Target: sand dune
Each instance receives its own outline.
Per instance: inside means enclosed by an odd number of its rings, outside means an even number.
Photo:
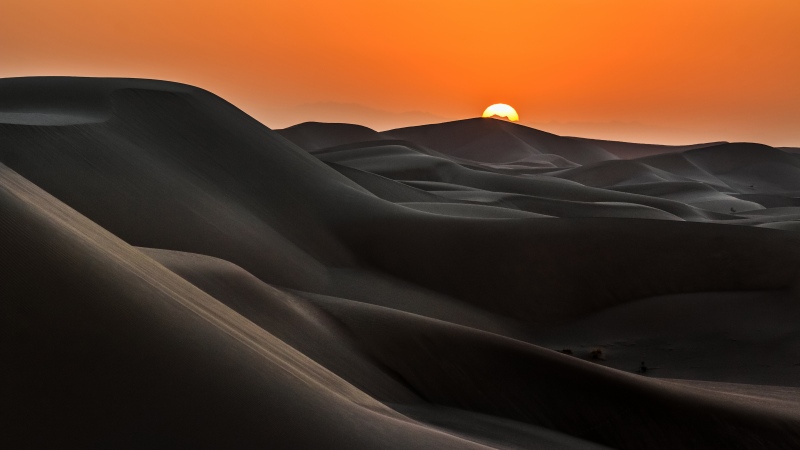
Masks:
[[[446,183],[452,186],[460,186],[471,189],[548,198],[554,200],[562,200],[599,203],[613,203],[639,205],[656,209],[687,220],[705,220],[724,217],[711,211],[697,209],[690,205],[656,197],[629,194],[612,190],[600,189],[552,176],[526,174],[521,176],[491,172],[474,167],[468,167],[445,156],[437,156],[420,152],[403,145],[367,143],[363,146],[351,145],[314,153],[323,161],[378,175],[414,186],[414,182]]]
[[[3,394],[1,448],[313,448],[792,449],[800,447],[798,293],[800,265],[800,161],[794,153],[755,144],[724,143],[663,147],[568,138],[493,119],[475,119],[379,132],[355,125],[308,123],[273,132],[217,96],[192,86],[148,80],[61,78],[0,79],[0,315]]]
[[[311,151],[357,142],[369,141],[382,138],[381,134],[368,128],[359,125],[311,122],[307,122],[302,124],[297,125],[278,131],[278,133],[306,150]]]
[[[290,346],[32,185],[3,166],[0,170],[0,204],[3,208],[2,229],[3,334],[5,363],[14,370],[4,370],[4,432],[1,438],[5,448],[90,447],[255,447],[388,446],[403,448],[422,446],[470,447],[468,442],[426,429],[379,403]]]
[[[750,193],[754,191],[763,193],[796,194],[800,189],[800,160],[797,156],[765,145],[744,143],[722,145],[707,147],[686,152],[685,157],[694,164],[713,174],[741,193]]]
[[[774,440],[763,437],[784,427],[798,431],[800,419],[796,411],[762,406],[731,396],[712,395],[695,389],[676,389],[674,385],[638,375],[608,369],[532,345],[405,313],[352,303],[337,302],[324,305],[367,342],[372,355],[409,380],[425,398],[434,403],[474,411],[547,427],[614,447],[647,448],[736,447],[760,440],[764,444],[780,445],[783,437]],[[619,430],[627,426],[658,431],[654,434],[618,436]],[[742,425],[735,431],[724,431],[734,422]],[[414,358],[391,358],[386,355],[409,354]],[[683,432],[693,437],[694,443],[687,442]],[[693,405],[693,410],[684,409],[687,404]]]
[[[571,348],[576,356],[589,360],[592,350],[601,349],[603,354],[600,364],[631,372],[639,370],[642,360],[647,365],[649,374],[662,378],[712,380],[755,385],[800,387],[800,367],[796,356],[800,347],[800,334],[795,326],[800,316],[800,306],[792,293],[784,291],[748,291],[673,295],[643,299],[621,305],[540,330],[535,341],[556,349]],[[778,351],[764,351],[767,347]]]
[[[603,148],[610,153],[621,159],[632,159],[652,156],[656,155],[683,152],[689,150],[720,144],[720,142],[705,143],[686,145],[664,145],[609,141],[596,139],[589,139],[577,137],[578,140],[585,141]]]
[[[559,136],[500,120],[478,118],[433,125],[427,125],[387,131],[383,134],[396,138],[409,140],[449,155],[456,156],[475,161],[494,163],[515,163],[528,161],[537,162],[541,156],[554,155],[562,158],[569,163],[586,164],[615,158],[612,154],[593,144]]]

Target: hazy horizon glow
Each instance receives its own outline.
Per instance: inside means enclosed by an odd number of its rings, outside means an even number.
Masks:
[[[116,76],[166,79],[196,85],[219,94],[275,129],[306,120],[350,121],[380,129],[431,121],[477,117],[486,106],[501,100],[515,106],[526,124],[561,134],[648,142],[681,143],[718,140],[748,140],[779,146],[800,146],[800,11],[800,1],[678,0],[541,1],[509,0],[502,2],[451,0],[321,1],[136,1],[76,0],[68,3],[39,0],[6,0],[0,18],[0,77],[40,75]]]

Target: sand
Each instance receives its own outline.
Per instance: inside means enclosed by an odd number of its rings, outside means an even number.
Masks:
[[[379,132],[358,125],[308,123],[275,132],[213,94],[187,85],[150,80],[47,78],[0,79],[0,353],[3,357],[0,448],[298,448],[791,449],[800,447],[800,288],[800,156],[789,151],[750,143],[715,143],[681,147],[653,146],[562,137],[496,119],[474,119]]]

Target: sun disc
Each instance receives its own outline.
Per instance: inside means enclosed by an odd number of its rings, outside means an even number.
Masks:
[[[483,113],[482,117],[487,118],[495,116],[499,117],[503,117],[510,121],[514,122],[519,120],[519,116],[514,108],[506,104],[493,104],[485,109]]]

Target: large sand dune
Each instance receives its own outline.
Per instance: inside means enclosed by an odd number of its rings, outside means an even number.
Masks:
[[[0,448],[295,448],[794,449],[800,447],[800,233],[800,161],[795,153],[755,144],[717,143],[677,148],[568,138],[493,119],[475,119],[379,132],[355,125],[309,123],[274,132],[215,95],[190,86],[147,80],[60,78],[0,79],[0,353],[3,357]]]

